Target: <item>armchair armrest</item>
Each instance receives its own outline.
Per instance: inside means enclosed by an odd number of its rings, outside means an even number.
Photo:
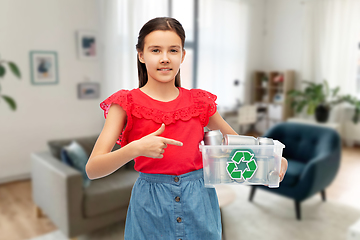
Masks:
[[[82,177],[80,172],[68,166],[52,156],[50,152],[44,151],[44,152],[31,153],[31,166],[32,188],[32,192],[33,200],[54,223],[58,227],[65,232],[69,232],[71,224],[76,224],[81,218],[82,220],[81,205],[83,196]]]
[[[301,188],[298,192],[300,196],[304,199],[322,190],[328,186],[334,179],[339,168],[340,162],[340,151],[341,150],[337,149],[330,153],[321,155],[310,160],[300,177],[298,184]]]

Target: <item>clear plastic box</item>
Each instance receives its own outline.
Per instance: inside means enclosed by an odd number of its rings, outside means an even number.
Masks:
[[[213,187],[218,184],[237,184],[260,185],[266,185],[270,188],[278,188],[280,179],[279,176],[283,149],[285,145],[274,139],[274,145],[199,145],[200,151],[202,152],[205,187]]]

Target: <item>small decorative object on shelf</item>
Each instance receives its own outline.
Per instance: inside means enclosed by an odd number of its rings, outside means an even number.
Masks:
[[[295,74],[294,70],[287,70],[282,72],[278,71],[272,71],[268,72],[262,71],[256,71],[254,74],[254,96],[253,103],[265,105],[267,110],[266,117],[267,121],[271,120],[278,121],[284,121],[293,115],[293,112],[290,106],[286,92],[294,88]],[[277,114],[276,119],[271,119],[276,115],[268,112],[269,106],[274,104],[278,105],[281,110],[277,108]],[[266,79],[266,87],[264,87],[264,79]]]
[[[267,88],[268,84],[268,77],[265,75],[263,75],[261,81],[262,79],[262,84],[260,85],[264,88]]]
[[[283,74],[280,73],[274,77],[274,81],[275,83],[279,83],[284,81],[284,77]]]

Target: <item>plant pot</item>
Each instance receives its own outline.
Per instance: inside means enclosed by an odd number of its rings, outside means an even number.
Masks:
[[[329,116],[330,108],[328,106],[324,105],[318,105],[315,110],[315,117],[317,122],[323,123],[327,122]]]

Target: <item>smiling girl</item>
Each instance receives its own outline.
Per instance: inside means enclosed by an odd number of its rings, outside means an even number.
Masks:
[[[180,65],[184,60],[186,53],[184,48],[185,34],[183,27],[176,19],[163,17],[150,20],[140,29],[137,46],[139,88],[128,90],[119,90],[100,103],[106,119],[104,127],[96,143],[86,166],[87,175],[92,179],[103,177],[113,172],[131,160],[135,160],[135,170],[139,172],[139,177],[133,187],[127,214],[125,230],[125,240],[160,240],[186,240],[221,240],[221,223],[219,206],[215,188],[204,188],[202,156],[198,146],[204,135],[204,127],[214,130],[219,130],[224,134],[238,135],[217,112],[216,95],[202,89],[193,89],[189,90],[181,87],[180,78]],[[115,143],[122,145],[121,149],[110,152]],[[287,169],[283,167],[280,174],[281,181]],[[287,161],[283,158],[283,166],[287,166]]]

